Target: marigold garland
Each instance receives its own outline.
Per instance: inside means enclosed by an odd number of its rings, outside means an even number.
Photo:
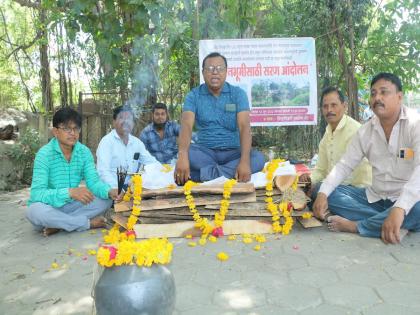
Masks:
[[[137,174],[136,174],[131,178],[134,189],[132,196],[133,198],[133,206],[131,214],[127,222],[127,230],[133,230],[134,226],[137,222],[138,218],[140,215],[141,210],[140,206],[141,202],[142,186],[142,179],[141,175]]]
[[[112,246],[101,246],[97,253],[97,261],[101,266],[108,267],[135,264],[139,266],[144,266],[148,267],[155,263],[156,264],[167,264],[171,261],[171,257],[173,248],[173,244],[169,242],[166,238],[159,239],[158,237],[137,242],[133,240],[124,240],[119,242]]]
[[[267,181],[266,188],[266,198],[265,198],[267,210],[271,213],[272,217],[272,228],[274,233],[281,233],[285,235],[289,234],[292,228],[294,222],[292,216],[291,218],[289,203],[287,202],[284,194],[282,200],[278,205],[273,202],[273,183],[274,173],[277,169],[280,164],[285,161],[281,159],[274,159],[267,164],[266,171],[266,177]],[[294,182],[292,185],[291,189],[296,190],[298,181],[298,177],[297,175]],[[284,223],[282,226],[279,219],[282,215],[284,218]]]
[[[234,179],[230,179],[224,183],[223,194],[223,198],[221,201],[220,209],[215,215],[214,219],[215,227],[212,226],[206,218],[202,218],[199,213],[194,202],[194,198],[191,193],[192,188],[198,184],[190,180],[185,183],[184,187],[184,191],[186,202],[193,216],[195,222],[195,226],[199,228],[202,232],[201,239],[207,239],[208,235],[211,233],[213,237],[223,236],[223,223],[225,219],[230,204],[229,202],[231,195],[232,187],[238,182]],[[205,244],[204,240],[200,243]]]
[[[108,267],[135,264],[139,266],[144,266],[148,267],[155,263],[158,264],[168,264],[171,260],[173,245],[165,238],[153,238],[137,242],[135,241],[136,237],[133,227],[136,223],[141,212],[140,203],[141,205],[142,183],[141,175],[136,174],[132,177],[133,193],[129,187],[126,193],[123,200],[128,201],[133,197],[133,206],[132,211],[127,223],[127,231],[121,233],[117,224],[104,236],[104,240],[108,245],[102,245],[97,252],[97,261],[101,266]]]

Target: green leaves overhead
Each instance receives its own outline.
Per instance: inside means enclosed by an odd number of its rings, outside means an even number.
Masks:
[[[28,45],[35,36],[37,30],[46,30],[51,36],[50,40],[44,37],[35,41],[31,47],[19,52],[23,78],[27,83],[36,103],[39,98],[38,73],[39,58],[36,45],[42,43],[50,45],[52,65],[56,59],[54,45],[63,44],[61,56],[74,55],[75,64],[66,66],[80,67],[89,77],[89,86],[96,91],[118,91],[129,94],[138,82],[137,74],[143,69],[153,83],[155,96],[164,101],[181,104],[187,91],[198,82],[198,40],[203,39],[252,37],[257,38],[308,36],[316,38],[317,60],[320,87],[333,83],[349,90],[344,70],[350,66],[351,56],[354,55],[355,78],[360,91],[374,74],[380,71],[392,71],[401,77],[406,89],[414,90],[418,87],[420,26],[419,17],[419,0],[318,0],[314,1],[298,0],[104,0],[45,0],[29,3],[38,4],[47,11],[47,20],[43,23],[36,19],[37,7],[24,7],[10,0],[6,0],[0,5],[6,13],[7,28],[13,40],[11,44],[5,42],[5,27],[0,25],[0,54],[1,62],[0,89],[18,103],[25,102],[25,97],[16,97],[16,91],[25,94],[24,89],[9,88],[17,85],[20,79],[15,62],[9,55],[16,47]],[[62,35],[56,33],[63,25],[65,29]],[[337,32],[342,35],[342,44],[338,41]],[[340,44],[342,58],[345,62],[340,62]],[[13,80],[13,85],[3,83]],[[351,36],[355,38],[351,48]],[[150,87],[144,93],[152,93]]]

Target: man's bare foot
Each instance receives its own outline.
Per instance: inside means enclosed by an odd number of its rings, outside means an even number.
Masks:
[[[337,215],[330,215],[327,220],[328,224],[328,228],[330,231],[337,232],[341,232],[358,233],[357,226],[356,222],[352,221]]]
[[[106,227],[106,219],[102,216],[98,216],[91,219],[90,220],[90,229],[102,228]]]
[[[61,230],[57,228],[44,228],[42,231],[43,236],[45,236],[46,237],[59,232]]]

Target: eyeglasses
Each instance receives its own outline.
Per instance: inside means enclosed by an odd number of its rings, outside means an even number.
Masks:
[[[61,129],[65,132],[69,134],[72,132],[74,132],[76,134],[80,133],[81,129],[80,127],[76,127],[72,128],[68,127],[57,127],[57,129]]]
[[[206,72],[213,73],[216,71],[216,73],[223,73],[226,69],[226,67],[224,66],[219,65],[217,66],[210,66],[204,67],[204,69]]]

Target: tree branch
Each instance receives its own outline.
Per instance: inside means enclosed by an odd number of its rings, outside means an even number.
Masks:
[[[29,0],[12,0],[15,2],[21,5],[22,6],[36,9],[40,9],[41,7],[41,2],[37,0],[36,0],[33,2]]]
[[[7,55],[6,58],[7,59],[8,59],[13,55],[20,50],[25,50],[33,46],[36,42],[36,41],[42,37],[42,32],[38,31],[36,35],[28,44],[20,45],[18,46],[9,42],[10,45],[17,46],[17,47],[16,48],[12,50],[12,52]]]

